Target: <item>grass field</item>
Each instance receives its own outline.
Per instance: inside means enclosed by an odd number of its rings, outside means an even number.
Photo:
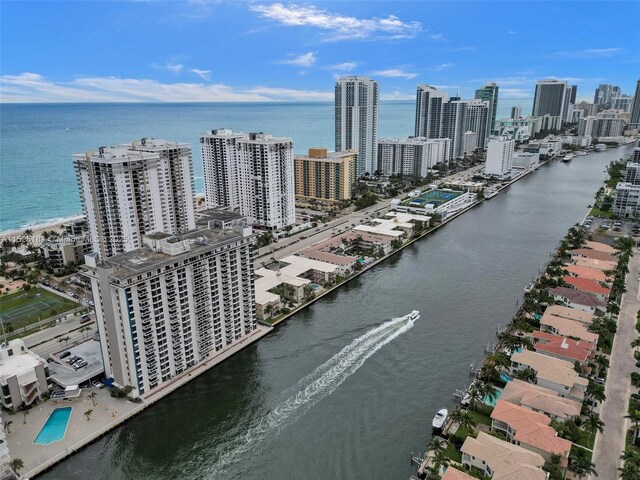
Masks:
[[[20,291],[7,295],[0,296],[0,316],[5,324],[11,324],[14,328],[20,328],[36,321],[68,311],[78,306],[76,303],[42,288],[36,287],[27,292]]]

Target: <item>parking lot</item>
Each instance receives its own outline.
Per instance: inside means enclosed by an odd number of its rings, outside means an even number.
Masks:
[[[587,232],[592,234],[605,233],[610,236],[617,237],[631,236],[640,241],[640,223],[630,220],[618,220],[606,218],[588,216],[582,224],[583,227]]]
[[[80,385],[89,381],[94,378],[102,376],[104,371],[100,347],[100,343],[92,338],[82,343],[72,347],[55,355],[49,355],[52,361],[48,364],[52,380],[57,384],[63,387],[74,385]],[[86,365],[81,362],[82,367],[75,368],[67,363],[73,356],[83,360]]]

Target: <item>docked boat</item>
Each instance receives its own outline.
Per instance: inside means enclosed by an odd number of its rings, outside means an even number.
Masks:
[[[524,292],[527,293],[528,293],[533,289],[534,285],[532,283],[527,285],[524,288]]]
[[[580,151],[578,151],[577,155],[580,156],[586,156],[587,154],[587,152],[582,150]]]
[[[438,411],[433,419],[432,424],[433,429],[438,430],[442,429],[448,417],[448,410],[446,409],[442,409]]]
[[[599,152],[605,151],[607,148],[608,147],[604,144],[600,143],[596,145],[595,148],[596,151]]]
[[[567,163],[571,161],[574,157],[574,155],[572,154],[568,154],[564,156],[561,161]]]

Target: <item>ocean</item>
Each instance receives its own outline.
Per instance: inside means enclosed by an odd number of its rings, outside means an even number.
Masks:
[[[61,220],[81,214],[81,206],[71,157],[73,153],[94,150],[98,147],[126,143],[146,136],[191,143],[196,192],[203,192],[203,176],[198,134],[211,129],[226,128],[244,132],[259,131],[293,138],[295,153],[305,153],[309,147],[334,147],[334,117],[333,102],[309,102],[305,103],[188,103],[136,104],[126,103],[98,104],[0,104],[0,232]],[[379,122],[379,137],[400,137],[413,135],[415,107],[414,101],[386,101],[380,103]],[[512,105],[522,105],[525,112],[530,108],[531,99],[500,101],[497,118],[508,117]]]

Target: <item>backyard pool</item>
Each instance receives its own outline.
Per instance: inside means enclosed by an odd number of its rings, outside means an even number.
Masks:
[[[500,374],[500,378],[505,382],[509,382],[512,381],[512,377],[511,377],[504,372]]]
[[[496,393],[495,397],[490,397],[489,395],[485,395],[484,400],[483,398],[483,403],[491,407],[495,407],[496,406],[496,402],[499,400],[502,393],[502,389],[496,388]]]
[[[72,411],[72,407],[66,407],[53,410],[37,436],[33,443],[36,444],[47,445],[60,440],[64,438],[68,422]]]

